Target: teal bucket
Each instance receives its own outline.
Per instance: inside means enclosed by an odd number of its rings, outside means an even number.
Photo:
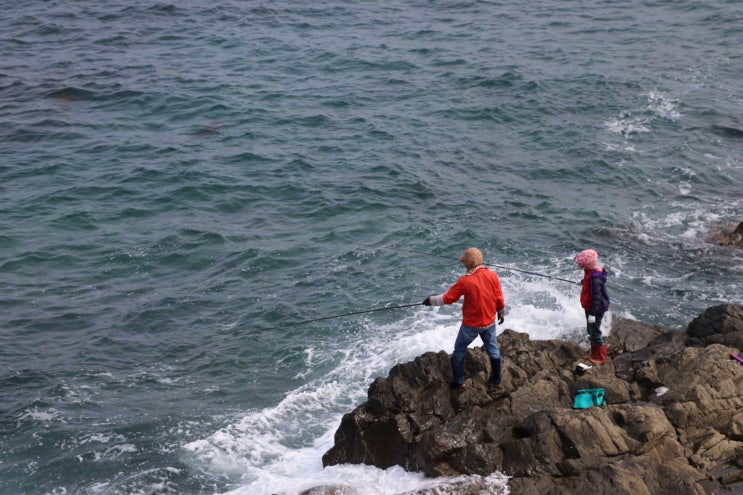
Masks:
[[[574,409],[585,409],[596,406],[601,406],[606,405],[605,396],[605,392],[603,388],[599,388],[595,389],[579,389],[575,398],[573,406]]]

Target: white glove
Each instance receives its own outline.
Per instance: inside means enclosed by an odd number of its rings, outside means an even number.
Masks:
[[[440,294],[438,295],[432,296],[430,297],[430,301],[431,305],[436,306],[440,306],[444,305],[444,294]]]
[[[594,315],[589,315],[588,318],[588,323],[595,323],[596,320]]]

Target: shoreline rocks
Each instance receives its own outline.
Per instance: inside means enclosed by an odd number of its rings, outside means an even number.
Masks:
[[[724,247],[743,249],[743,221],[734,228],[722,228],[708,235],[709,242],[712,242]]]
[[[394,366],[387,377],[375,379],[368,389],[368,400],[344,416],[336,433],[334,446],[323,456],[323,466],[347,463],[362,463],[384,468],[396,465],[434,477],[487,476],[498,470],[511,477],[509,490],[520,495],[577,494],[706,494],[724,488],[730,493],[743,493],[743,366],[730,359],[730,353],[740,353],[743,342],[743,305],[723,305],[709,308],[683,331],[651,325],[614,316],[608,341],[611,360],[605,365],[591,367],[581,375],[574,373],[584,351],[577,343],[555,340],[531,340],[528,335],[506,329],[499,337],[503,367],[503,389],[496,391],[488,389],[489,361],[482,348],[469,349],[465,363],[466,389],[450,390],[452,375],[447,352],[427,352],[412,361]],[[578,389],[604,388],[607,405],[583,410],[571,408]]]

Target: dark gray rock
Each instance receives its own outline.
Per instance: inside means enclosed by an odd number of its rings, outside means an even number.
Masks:
[[[572,494],[706,493],[710,480],[723,478],[710,473],[726,471],[728,485],[736,480],[734,464],[743,458],[743,367],[728,357],[739,350],[716,342],[720,336],[736,335],[743,320],[743,305],[726,305],[709,309],[691,324],[689,332],[648,325],[614,316],[609,340],[611,361],[604,366],[593,366],[580,376],[573,372],[585,351],[577,344],[558,340],[532,341],[527,334],[506,330],[499,337],[503,367],[503,389],[488,389],[489,361],[483,349],[469,349],[465,364],[467,387],[463,390],[450,390],[451,370],[447,352],[428,352],[413,361],[395,366],[386,378],[378,378],[370,385],[367,402],[344,416],[335,437],[335,444],[323,457],[323,464],[364,463],[384,468],[396,465],[434,477],[470,475],[474,481],[500,470],[511,477],[510,491],[521,495]],[[577,390],[585,388],[605,388],[607,406],[578,410],[571,408]]]
[[[687,333],[693,338],[697,339],[703,345],[709,345],[715,343],[733,347],[739,350],[743,350],[743,306],[732,304],[721,304],[707,309],[690,323],[687,329]]]
[[[710,234],[708,240],[723,246],[732,248],[743,249],[743,221],[734,228],[723,228]]]
[[[336,485],[332,486],[320,486],[309,489],[301,492],[299,495],[358,495],[358,491],[346,485]]]
[[[624,353],[635,353],[663,340],[673,329],[667,327],[655,325],[651,325],[641,322],[621,317],[617,315],[612,315],[612,326],[610,335],[606,338],[611,354],[615,356]]]
[[[400,495],[481,495],[485,494],[494,495],[505,493],[504,487],[505,483],[501,480],[497,480],[494,482],[479,476],[464,476],[439,486],[401,493]]]

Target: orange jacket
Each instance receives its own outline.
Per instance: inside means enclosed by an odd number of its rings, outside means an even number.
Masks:
[[[500,282],[496,273],[485,267],[480,267],[475,272],[460,277],[457,281],[443,296],[443,303],[452,304],[464,296],[464,301],[462,309],[463,317],[462,325],[476,328],[489,326],[494,322],[497,311],[506,308]]]

